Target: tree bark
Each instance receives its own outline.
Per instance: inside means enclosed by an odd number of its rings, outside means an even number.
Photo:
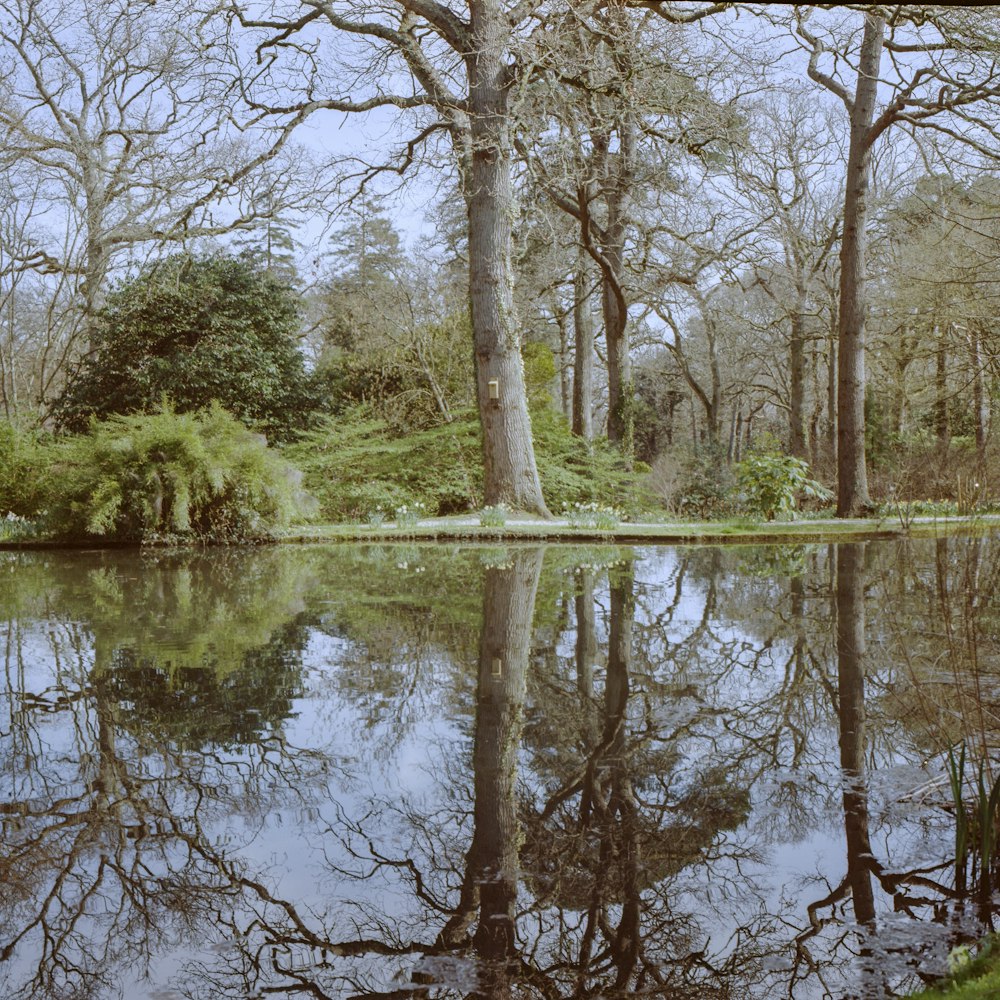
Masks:
[[[867,200],[871,171],[872,126],[874,117],[878,73],[884,40],[885,16],[866,13],[855,95],[849,107],[850,137],[847,169],[841,263],[838,352],[838,492],[837,513],[839,517],[857,516],[871,507],[866,470],[864,402],[865,392],[865,359]]]
[[[106,218],[107,197],[98,172],[88,160],[81,170],[85,203],[86,234],[84,262],[84,276],[80,288],[85,342],[83,348],[86,353],[94,347],[94,326],[97,314],[103,300],[110,255],[104,241],[106,237]]]
[[[970,324],[968,333],[969,343],[970,363],[972,371],[972,379],[973,405],[975,421],[975,436],[977,456],[981,462],[985,453],[989,418],[987,394],[985,389],[981,346],[980,331],[978,324],[974,322]]]
[[[593,439],[593,384],[594,362],[594,331],[589,292],[588,254],[582,249],[578,255],[576,272],[574,276],[574,307],[573,311],[575,344],[572,416],[572,433],[587,440]]]
[[[608,381],[608,440],[627,455],[631,455],[633,443],[633,414],[630,348],[626,310],[620,294],[624,279],[623,243],[614,235],[611,243],[604,248],[604,255],[614,275],[603,274],[602,283],[602,305],[607,353]],[[618,197],[609,199],[609,215],[614,215],[616,221],[612,232],[625,228],[619,225]]]
[[[827,409],[826,440],[830,458],[833,462],[837,462],[837,382],[838,354],[837,345],[839,326],[839,312],[836,308],[835,303],[831,303],[832,309],[829,336],[829,353],[827,369],[827,386],[826,399]]]
[[[559,341],[559,374],[560,396],[560,411],[568,420],[572,421],[572,400],[573,396],[570,357],[570,337],[567,329],[568,323],[568,317],[560,310],[558,315]]]
[[[513,296],[512,235],[516,204],[511,175],[511,150],[509,93],[512,77],[507,63],[512,31],[501,0],[469,0],[471,49],[465,56],[470,83],[469,101],[472,147],[471,168],[465,179],[469,234],[470,299],[479,408],[483,437],[485,503],[491,505],[503,502],[516,509],[548,515],[535,460]]]
[[[940,325],[934,330],[936,343],[935,362],[935,391],[934,414],[935,433],[939,447],[946,449],[950,443],[951,433],[948,404],[947,364],[948,354],[947,336],[948,325]]]
[[[804,459],[808,457],[808,444],[806,430],[805,401],[806,366],[804,310],[805,312],[804,289],[791,318],[791,330],[789,348],[789,373],[790,385],[789,408],[789,454]]]

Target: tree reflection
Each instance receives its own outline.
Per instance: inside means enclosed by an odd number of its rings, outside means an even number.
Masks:
[[[540,809],[529,812],[529,830],[522,857],[527,877],[539,895],[537,910],[554,903],[559,909],[559,962],[551,974],[565,996],[608,995],[712,996],[722,989],[734,966],[747,961],[747,953],[730,955],[716,963],[698,943],[697,921],[674,905],[675,877],[691,864],[706,861],[707,850],[722,830],[735,828],[746,818],[750,804],[746,792],[710,767],[681,767],[675,733],[656,717],[654,706],[667,698],[687,699],[690,692],[656,682],[649,662],[636,679],[634,657],[636,596],[633,563],[613,568],[608,594],[607,664],[599,724],[593,738],[585,731],[580,757],[552,758],[559,781]]]
[[[472,939],[473,949],[481,962],[480,987],[475,996],[503,997],[516,970],[515,915],[521,834],[516,794],[517,756],[520,745],[535,600],[543,555],[542,548],[517,551],[508,566],[486,570],[482,634],[479,648],[476,720],[473,759],[474,787],[474,828],[462,886],[472,885],[479,898],[479,917]],[[455,944],[454,921],[468,919],[461,907],[438,938],[443,943]]]
[[[871,876],[874,860],[869,833],[869,818],[864,757],[866,742],[864,688],[865,618],[864,591],[865,582],[864,561],[865,547],[862,543],[841,545],[837,553],[836,599],[837,614],[836,623],[840,763],[843,776],[843,802],[847,850],[847,876],[857,922],[874,933],[875,910]]]
[[[56,998],[116,995],[125,976],[141,977],[156,953],[193,936],[237,890],[207,848],[223,824],[234,842],[252,838],[265,811],[279,804],[304,803],[326,766],[316,754],[294,750],[281,732],[299,671],[289,647],[301,634],[287,620],[300,609],[298,586],[288,574],[270,577],[274,605],[249,628],[232,621],[225,605],[231,600],[260,601],[243,573],[241,587],[229,576],[197,557],[162,560],[143,576],[141,608],[129,602],[138,577],[134,559],[79,560],[75,579],[50,578],[50,590],[64,589],[61,616],[10,624],[20,638],[8,651],[5,700],[10,724],[0,731],[0,753],[9,796],[0,803],[0,884],[0,965],[6,969],[7,997]],[[73,606],[83,588],[100,589],[98,611],[90,603],[88,619],[77,620]],[[44,644],[50,669],[39,666],[38,653]]]
[[[339,855],[337,875],[385,887],[376,898],[407,885],[411,898],[390,915],[381,902],[356,903],[354,917],[332,905],[321,918],[251,880],[234,875],[244,891],[245,913],[234,909],[228,935],[245,944],[227,966],[199,964],[184,982],[189,996],[237,996],[239,991],[375,998],[414,996],[519,997],[725,996],[738,968],[751,977],[757,954],[748,920],[746,944],[713,965],[694,922],[673,899],[672,877],[705,857],[720,831],[741,824],[749,810],[749,795],[709,767],[685,774],[675,747],[653,747],[663,733],[648,713],[648,695],[634,703],[633,656],[635,585],[631,563],[613,569],[607,597],[607,664],[601,693],[592,662],[597,652],[596,623],[577,603],[577,623],[584,635],[573,649],[569,692],[586,699],[598,722],[562,735],[578,747],[576,754],[533,746],[524,729],[534,608],[543,558],[542,549],[515,549],[504,564],[484,570],[482,625],[477,666],[476,715],[472,730],[470,822],[374,800],[354,818],[343,814],[327,831],[329,858]],[[411,832],[411,850],[397,855],[384,847],[386,811],[399,816]],[[542,800],[532,791],[523,767],[545,770],[545,757],[563,778]],[[452,795],[460,800],[465,774],[456,770]],[[593,578],[581,575],[581,594],[591,597]],[[455,851],[464,836],[469,847]]]

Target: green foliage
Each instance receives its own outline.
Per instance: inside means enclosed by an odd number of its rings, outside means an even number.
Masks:
[[[477,416],[467,411],[457,415],[452,422],[401,436],[387,420],[372,415],[370,407],[359,406],[325,422],[318,428],[305,434],[284,453],[305,472],[305,487],[319,500],[321,518],[332,521],[363,520],[374,510],[389,512],[422,501],[430,515],[440,515],[475,509],[482,501],[482,475],[479,430]]]
[[[711,447],[687,454],[680,462],[680,475],[670,501],[679,513],[696,517],[719,516],[729,512],[730,498],[735,482],[733,473],[720,447]]]
[[[957,892],[975,894],[983,904],[993,897],[997,880],[996,860],[1000,827],[1000,775],[992,779],[987,773],[987,761],[980,759],[971,784],[973,793],[971,800],[965,800],[967,744],[963,742],[957,760],[953,748],[948,751],[948,772],[954,807],[955,827],[955,888]]]
[[[475,411],[461,411],[451,422],[401,435],[387,420],[372,415],[371,408],[360,406],[329,420],[286,449],[285,455],[305,472],[305,486],[319,501],[321,518],[333,521],[365,521],[374,510],[391,511],[423,501],[429,516],[440,516],[480,509],[482,504],[483,478],[479,421]],[[535,449],[545,500],[553,511],[569,504],[594,502],[633,513],[648,502],[638,485],[646,470],[641,466],[629,471],[619,453],[604,442],[588,443],[573,435],[565,418],[546,407],[533,414]]]
[[[299,299],[280,279],[249,257],[178,255],[149,267],[114,291],[100,314],[93,335],[93,350],[74,373],[55,410],[61,428],[82,432],[91,416],[153,412],[166,397],[179,412],[192,411],[218,402],[238,418],[280,440],[305,424],[317,401],[297,345]]]
[[[264,540],[306,513],[308,501],[298,485],[302,475],[266,445],[265,439],[247,429],[216,404],[206,411],[182,415],[165,408],[151,415],[118,416],[92,425],[89,433],[63,441],[58,453],[55,482],[47,526],[58,537],[99,538],[133,542],[178,541],[190,540],[220,543]]]
[[[800,494],[824,500],[832,497],[831,492],[810,477],[808,464],[804,460],[791,456],[770,453],[751,455],[736,466],[738,482],[744,495],[744,503],[749,512],[770,521],[779,515],[789,514],[794,511]]]
[[[537,341],[529,341],[522,344],[521,353],[523,361],[525,386],[529,404],[533,408],[551,405],[551,388],[556,377],[557,371],[554,354],[548,345]]]
[[[22,430],[7,422],[0,422],[0,518],[10,513],[22,518],[34,518],[45,508],[51,485],[51,478],[49,470],[49,440],[40,433]]]
[[[641,482],[650,469],[639,462],[631,470],[620,452],[601,439],[590,442],[572,434],[566,417],[547,406],[532,413],[532,425],[536,457],[545,500],[550,510],[557,511],[577,503],[596,503],[604,507],[615,508],[631,516],[651,506],[653,501],[643,490]]]
[[[949,958],[949,965],[952,970],[951,974],[943,983],[920,991],[911,996],[926,1000],[993,1000],[1000,995],[1000,944],[996,935],[990,935],[980,945],[974,957],[968,946],[961,946],[953,950]]]

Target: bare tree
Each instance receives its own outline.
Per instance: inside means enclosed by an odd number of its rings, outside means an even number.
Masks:
[[[733,163],[734,181],[742,196],[761,220],[760,228],[774,243],[774,249],[753,265],[754,281],[772,301],[788,330],[787,374],[788,452],[807,458],[809,447],[807,404],[808,348],[818,336],[815,320],[822,309],[817,302],[818,280],[833,255],[841,228],[837,202],[843,203],[843,193],[827,179],[840,158],[824,115],[815,113],[800,94],[797,99],[765,101],[758,109],[749,147],[740,149]]]
[[[729,114],[706,89],[704,79],[714,64],[704,52],[686,48],[682,28],[720,10],[725,4],[680,11],[674,5],[618,2],[573,5],[535,44],[540,47],[538,76],[530,93],[531,113],[522,117],[518,148],[551,203],[577,220],[580,244],[598,266],[608,381],[608,438],[630,457],[633,449],[634,417],[630,307],[643,300],[642,268],[648,244],[640,201],[651,201],[650,190],[668,187],[677,168],[675,149],[698,155],[725,133]]]
[[[0,74],[4,81],[0,118],[5,158],[17,167],[7,174],[22,211],[22,225],[2,232],[6,292],[24,271],[51,275],[58,322],[49,323],[31,399],[18,402],[42,407],[66,361],[87,347],[89,321],[102,301],[111,268],[159,245],[249,228],[295,201],[294,180],[305,173],[289,162],[277,173],[266,169],[291,134],[233,111],[232,81],[220,72],[223,37],[192,13],[117,0],[68,5],[60,0],[1,0],[0,11]]]
[[[865,398],[866,247],[873,148],[880,137],[894,127],[912,132],[926,128],[955,142],[995,156],[997,129],[996,104],[1000,89],[996,20],[968,8],[933,5],[897,5],[889,8],[867,5],[844,5],[834,17],[817,18],[817,11],[830,5],[796,5],[788,16],[788,27],[808,54],[808,76],[840,100],[847,112],[849,138],[839,292],[838,379],[838,517],[853,516],[870,507],[865,456]]]

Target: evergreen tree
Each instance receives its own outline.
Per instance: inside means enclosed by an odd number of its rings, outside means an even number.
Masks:
[[[284,438],[306,423],[316,399],[296,342],[299,326],[299,301],[285,283],[251,256],[230,257],[177,255],[146,269],[112,293],[95,326],[94,349],[78,367],[58,403],[56,420],[63,429],[82,430],[91,416],[153,412],[165,398],[180,412],[201,409],[215,400],[248,425],[258,427],[274,439]]]

